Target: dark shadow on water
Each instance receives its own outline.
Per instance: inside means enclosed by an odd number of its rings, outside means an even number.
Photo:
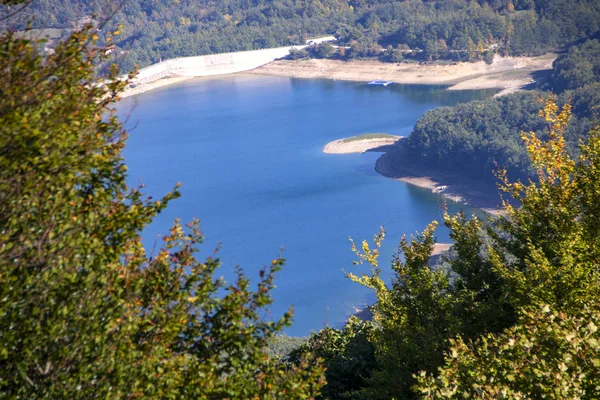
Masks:
[[[388,86],[370,85],[366,82],[346,81],[341,81],[329,79],[307,79],[291,78],[292,85],[297,87],[309,85],[318,85],[322,88],[332,90],[341,86],[352,88],[357,91],[363,91],[375,93],[384,93],[386,92],[400,95],[405,97],[416,103],[438,103],[443,106],[450,105],[475,100],[482,100],[491,97],[500,91],[499,89],[469,90],[459,90],[461,91],[448,90],[448,85],[399,84],[395,83]]]
[[[533,81],[529,84],[524,86],[522,89],[527,90],[547,90],[551,89],[551,78],[553,70],[548,68],[547,70],[543,70],[535,71],[531,74]]]

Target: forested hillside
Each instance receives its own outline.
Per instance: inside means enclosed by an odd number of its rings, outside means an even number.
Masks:
[[[144,66],[167,58],[299,44],[309,37],[322,34],[336,34],[341,43],[351,47],[346,51],[330,55],[348,59],[358,57],[378,57],[387,61],[399,61],[407,57],[423,60],[445,59],[468,60],[483,58],[496,52],[512,55],[539,54],[591,34],[600,28],[600,0],[413,0],[400,1],[384,0],[226,0],[222,1],[208,0],[129,0],[124,3],[110,23],[123,25],[114,53],[123,68],[130,69],[135,63]],[[0,22],[2,28],[23,29],[33,17],[35,28],[74,28],[86,16],[97,14],[100,20],[109,15],[121,2],[62,0],[46,0],[34,2],[16,18]]]
[[[549,93],[539,91],[512,94],[484,101],[471,102],[453,107],[444,107],[425,113],[418,121],[407,143],[415,160],[481,179],[493,179],[492,171],[498,166],[505,167],[517,177],[532,177],[531,164],[521,137],[521,131],[542,132],[546,126],[539,114],[544,99]],[[555,61],[549,89],[559,94],[560,104],[572,103],[573,115],[565,133],[568,151],[576,155],[579,142],[600,117],[600,41],[593,39],[572,46]]]

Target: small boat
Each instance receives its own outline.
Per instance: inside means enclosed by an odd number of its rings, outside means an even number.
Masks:
[[[375,80],[368,83],[370,85],[378,85],[387,86],[393,83],[392,81],[386,81],[378,79]]]

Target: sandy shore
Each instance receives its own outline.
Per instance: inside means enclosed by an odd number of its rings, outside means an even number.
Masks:
[[[402,137],[390,135],[389,137],[383,138],[372,138],[353,140],[345,139],[341,139],[333,141],[324,146],[323,152],[329,154],[339,154],[360,153],[377,148],[392,145]]]
[[[337,60],[315,59],[295,61],[289,60],[278,60],[250,72],[254,74],[284,76],[299,78],[322,78],[351,81],[368,81],[376,79],[390,80],[396,83],[405,84],[430,84],[451,85],[450,90],[484,89],[496,88],[514,91],[533,81],[532,73],[536,71],[551,69],[556,55],[551,53],[538,57],[496,57],[491,65],[482,61],[473,63],[437,64],[424,64],[408,63],[396,64],[370,60],[359,60],[347,62]]]
[[[124,98],[142,93],[158,88],[182,82],[187,80],[194,79],[191,77],[173,77],[171,78],[164,78],[150,83],[144,84],[140,84],[134,87],[129,87],[123,92],[120,95],[121,98]]]
[[[556,55],[551,53],[537,57],[496,57],[491,65],[482,61],[473,63],[431,64],[404,63],[400,64],[386,63],[374,60],[357,60],[348,62],[336,60],[316,59],[295,61],[289,60],[279,60],[245,73],[303,78],[321,78],[350,81],[370,81],[376,79],[390,80],[402,84],[433,84],[448,85],[450,90],[491,89],[503,89],[499,94],[514,92],[533,82],[532,72],[551,69]],[[123,98],[149,91],[158,88],[192,79],[191,77],[171,77],[129,88],[120,96]]]
[[[495,183],[477,181],[434,168],[421,165],[416,166],[411,162],[401,140],[394,146],[389,147],[388,151],[377,160],[375,170],[381,175],[430,190],[452,201],[462,203],[482,210],[490,214],[498,215],[502,213],[500,196]]]

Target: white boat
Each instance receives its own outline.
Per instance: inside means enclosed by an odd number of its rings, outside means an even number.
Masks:
[[[393,83],[392,81],[386,81],[378,79],[375,80],[368,83],[370,85],[378,85],[387,86]]]

